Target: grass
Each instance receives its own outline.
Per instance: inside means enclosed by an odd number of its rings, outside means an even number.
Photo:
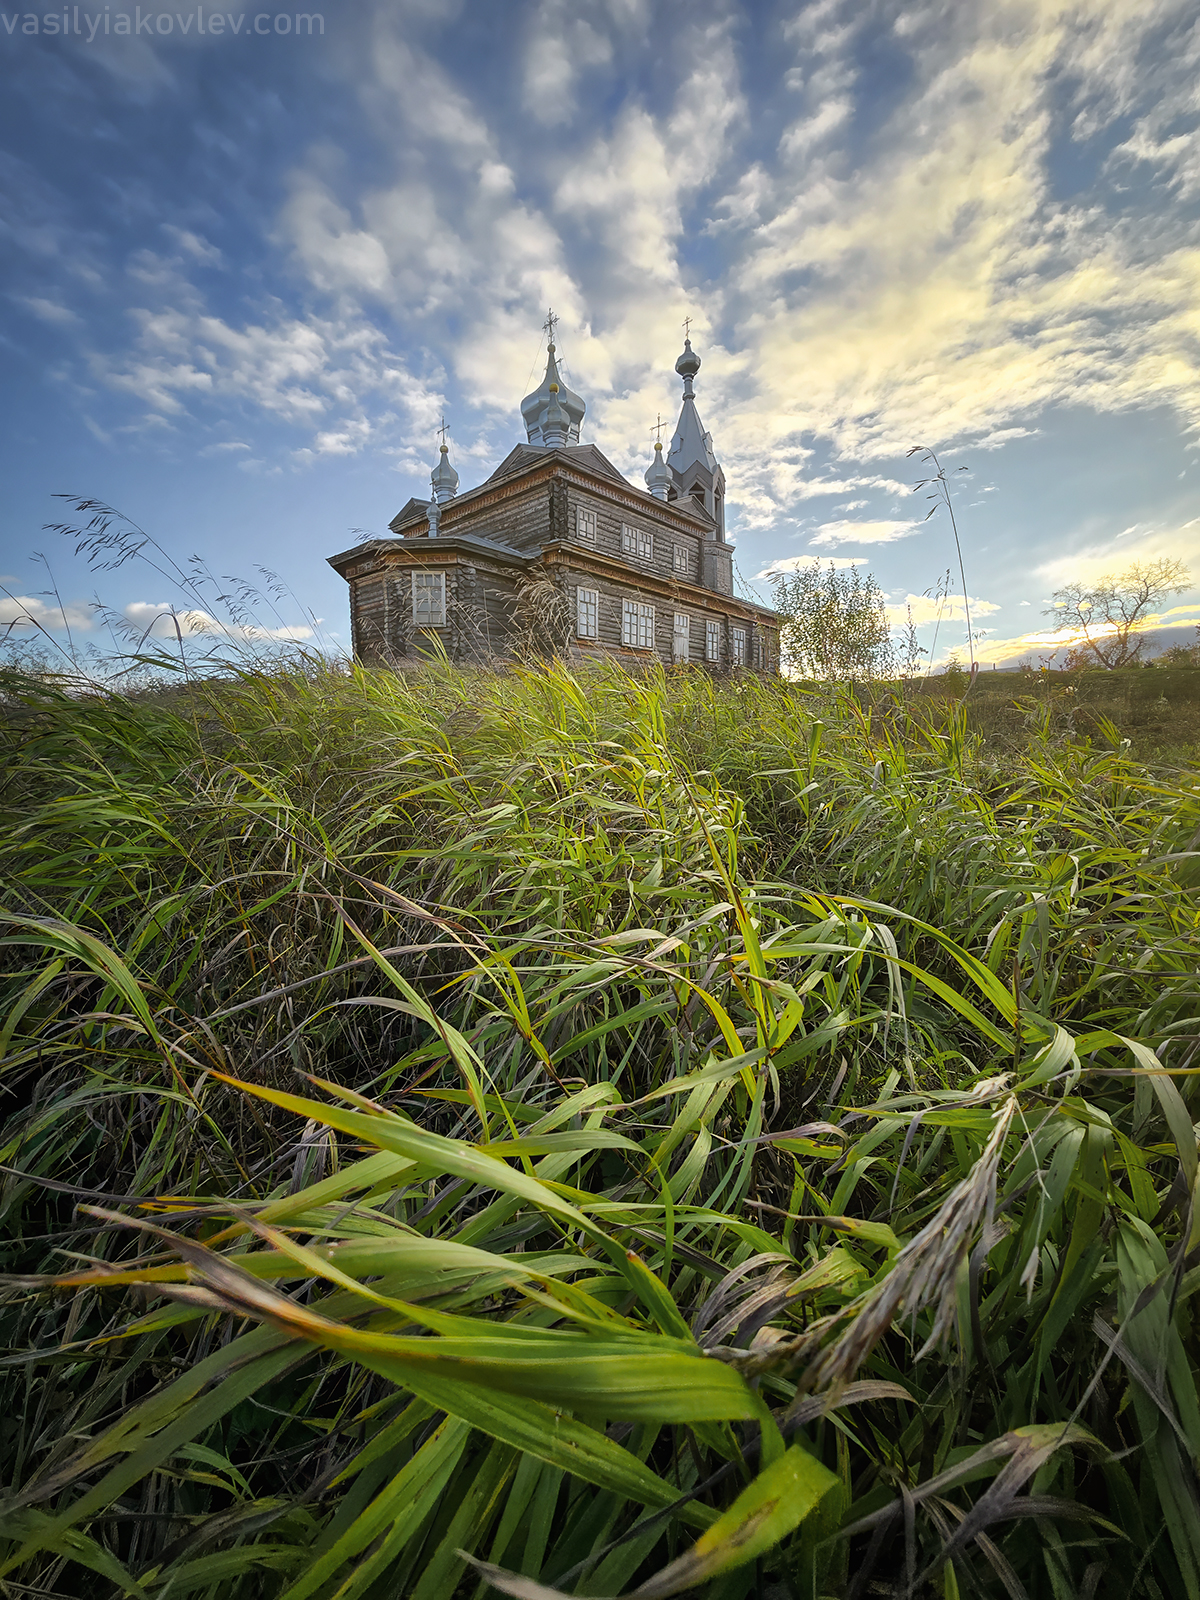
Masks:
[[[447,1600],[490,1593],[752,1596],[1200,1596],[1200,1432],[1193,1297],[1200,1284],[1196,1141],[1200,773],[1146,765],[1109,721],[1088,737],[1036,703],[989,740],[954,705],[681,673],[632,679],[613,667],[468,675],[443,665],[405,679],[302,662],[155,693],[78,695],[17,675],[4,682],[2,1258],[0,1595]]]

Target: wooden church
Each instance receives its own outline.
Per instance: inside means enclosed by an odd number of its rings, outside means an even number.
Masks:
[[[723,669],[778,670],[778,620],[774,612],[734,594],[731,548],[725,534],[725,478],[695,404],[694,379],[701,363],[688,338],[674,368],[683,380],[682,411],[666,454],[657,442],[643,492],[631,484],[593,444],[580,442],[586,404],[559,377],[551,316],[545,377],[520,407],[528,440],[515,446],[485,483],[462,493],[443,437],[429,502],[412,499],[391,519],[391,538],[369,540],[329,560],[349,585],[353,652],[365,663],[398,666],[429,653],[436,638],[452,660],[485,663],[538,647],[573,657],[602,654]]]

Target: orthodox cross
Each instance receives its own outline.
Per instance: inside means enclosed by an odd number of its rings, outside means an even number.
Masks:
[[[548,315],[543,327],[547,334],[549,344],[554,342],[556,326],[560,319],[557,315],[553,313],[552,309],[548,309]]]
[[[441,444],[445,444],[448,428],[443,414],[440,426],[435,431],[440,437]]]
[[[664,425],[660,414],[656,414],[656,425],[652,428],[651,433],[657,442],[661,443],[661,432]]]
[[[683,325],[685,329],[685,342],[690,336],[690,324],[692,320],[689,316],[684,318]]]

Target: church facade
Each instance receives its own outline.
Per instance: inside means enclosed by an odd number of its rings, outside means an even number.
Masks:
[[[389,523],[391,537],[371,539],[329,559],[349,586],[353,651],[363,663],[398,667],[441,647],[452,660],[486,664],[538,647],[570,657],[609,655],[635,662],[690,663],[713,670],[778,671],[778,620],[774,612],[734,594],[732,550],[725,537],[725,478],[696,408],[693,382],[701,364],[688,339],[676,365],[684,390],[680,416],[667,452],[657,442],[643,491],[635,487],[591,444],[580,442],[586,403],[562,382],[551,336],[545,377],[520,406],[526,436],[483,484],[463,493],[443,439],[429,503],[412,498]]]

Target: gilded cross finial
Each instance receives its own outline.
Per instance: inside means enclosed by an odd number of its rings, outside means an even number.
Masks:
[[[448,427],[443,413],[440,425],[435,431],[439,436],[441,443],[445,445]]]
[[[685,341],[690,338],[690,327],[692,319],[688,316],[683,321],[683,325],[685,329]]]
[[[543,325],[543,329],[547,334],[549,343],[554,343],[555,339],[555,329],[561,318],[553,313],[552,309],[548,309],[548,313],[546,321]]]
[[[661,435],[664,424],[660,414],[656,414],[656,423],[651,430],[651,434],[657,442],[661,443]]]

